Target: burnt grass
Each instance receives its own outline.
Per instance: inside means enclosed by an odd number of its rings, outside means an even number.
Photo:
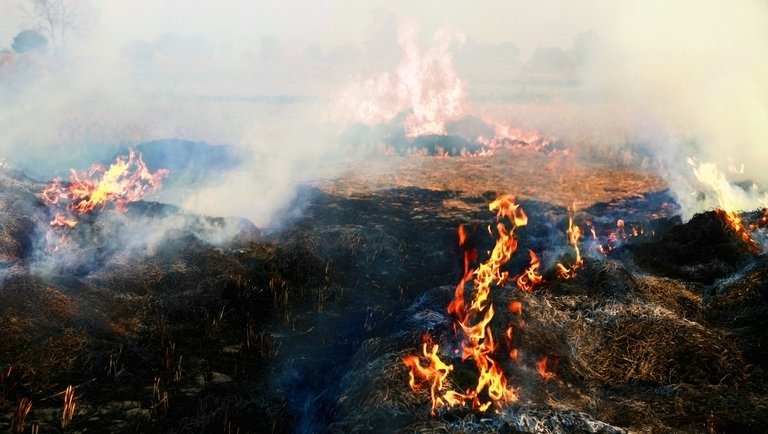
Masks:
[[[185,215],[162,204],[138,203],[119,219],[96,216],[76,228],[70,241],[76,248],[45,254],[42,269],[37,241],[50,216],[34,195],[40,185],[17,174],[6,174],[0,195],[4,203],[0,236],[0,430],[24,432],[229,433],[306,432],[763,432],[768,423],[767,367],[768,267],[764,254],[751,253],[714,212],[702,213],[683,225],[669,210],[670,196],[659,190],[590,205],[575,212],[575,223],[594,226],[600,240],[583,237],[580,244],[586,262],[573,280],[556,279],[553,264],[574,258],[565,240],[569,212],[562,206],[522,199],[530,224],[517,230],[520,247],[505,269],[516,275],[528,263],[528,247],[540,255],[546,282],[532,293],[522,293],[509,283],[491,290],[497,313],[492,323],[496,334],[516,319],[504,308],[510,299],[522,302],[524,325],[515,329],[513,342],[500,344],[496,355],[520,400],[482,414],[466,408],[441,409],[431,417],[428,390],[410,391],[402,356],[419,352],[424,333],[441,345],[443,357],[455,365],[454,384],[472,384],[474,368],[449,355],[458,346],[446,308],[462,270],[462,249],[456,245],[456,226],[462,222],[469,229],[469,244],[483,254],[493,242],[486,228],[495,221],[487,206],[498,192],[473,193],[406,187],[341,195],[305,186],[296,201],[304,206],[278,229],[258,230],[244,222]],[[170,217],[176,223],[153,248],[136,253],[108,241],[137,226],[167,223]],[[67,429],[60,428],[61,392],[69,384],[76,386],[77,409]],[[625,229],[640,228],[638,234],[607,242],[618,218],[626,219]],[[545,355],[556,377],[546,381],[536,374],[533,362]],[[235,235],[217,243],[202,233],[235,225]],[[26,398],[33,404],[21,429],[17,409]],[[517,363],[503,357],[509,344],[521,351]],[[613,248],[606,256],[596,252],[597,244]],[[61,253],[84,256],[50,261]]]

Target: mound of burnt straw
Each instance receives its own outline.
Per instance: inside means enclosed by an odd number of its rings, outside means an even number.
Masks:
[[[0,194],[14,209],[4,208],[3,243],[0,338],[0,430],[60,431],[63,389],[74,385],[77,407],[67,430],[115,432],[662,432],[759,432],[768,426],[765,347],[766,257],[748,250],[715,213],[700,214],[683,226],[654,208],[658,192],[639,200],[637,217],[653,212],[663,220],[636,219],[645,230],[607,242],[601,235],[615,232],[614,206],[595,206],[576,213],[575,224],[592,223],[601,239],[582,238],[579,245],[586,260],[573,279],[558,279],[554,263],[573,259],[572,246],[567,245],[568,210],[542,202],[522,201],[530,222],[516,231],[520,247],[505,268],[515,275],[529,262],[528,247],[541,256],[544,282],[531,293],[520,292],[512,281],[492,289],[491,300],[497,312],[490,324],[500,342],[495,355],[518,398],[482,412],[462,406],[441,408],[432,416],[429,387],[411,390],[402,356],[420,353],[425,338],[439,345],[441,358],[455,367],[448,381],[459,390],[478,374],[454,353],[461,345],[446,307],[462,274],[462,250],[456,244],[455,225],[464,222],[481,257],[492,245],[486,227],[494,221],[486,206],[495,193],[474,197],[455,192],[405,188],[341,197],[306,188],[298,199],[307,207],[282,230],[261,234],[247,224],[186,215],[163,205],[140,203],[118,216],[106,212],[81,221],[65,247],[41,254],[36,244],[50,217],[35,195],[37,184],[12,176]],[[122,250],[108,241],[126,233],[143,234],[144,241]],[[509,323],[517,324],[509,343],[500,338]],[[512,300],[520,302],[522,318],[505,308]],[[535,364],[542,359],[551,378],[543,379]],[[516,361],[505,356],[511,345],[519,350]]]
[[[547,154],[561,150],[565,147],[562,142],[553,138],[541,136],[532,132],[518,132],[525,137],[516,137],[514,132],[510,132],[511,137],[498,137],[494,126],[476,117],[468,116],[445,123],[445,132],[412,136],[406,133],[405,122],[410,112],[402,112],[390,122],[373,125],[358,123],[352,124],[345,129],[340,138],[341,142],[355,148],[357,153],[362,149],[385,151],[402,155],[412,154],[438,156],[442,157],[474,154],[494,148],[525,148],[534,149]],[[379,149],[383,145],[385,149]]]

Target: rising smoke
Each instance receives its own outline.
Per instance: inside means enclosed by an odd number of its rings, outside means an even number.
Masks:
[[[745,1],[726,4],[713,1],[684,1],[680,2],[619,2],[599,23],[600,43],[584,70],[585,81],[603,96],[625,107],[627,133],[637,140],[647,142],[662,162],[662,175],[668,179],[687,215],[717,205],[714,195],[705,200],[696,200],[692,193],[699,189],[711,192],[711,188],[696,181],[692,169],[687,163],[687,157],[693,157],[703,162],[712,162],[733,181],[749,179],[768,189],[766,140],[768,136],[768,4],[762,1]],[[757,194],[739,204],[746,209],[764,206],[761,195]]]

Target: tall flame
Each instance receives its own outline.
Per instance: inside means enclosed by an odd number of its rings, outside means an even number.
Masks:
[[[564,279],[569,279],[576,276],[576,272],[583,264],[583,260],[581,256],[579,246],[578,244],[582,234],[582,232],[579,226],[573,224],[573,218],[572,214],[569,218],[569,225],[566,233],[568,240],[568,244],[574,248],[575,255],[575,259],[573,263],[570,267],[567,267],[561,263],[557,263],[557,276]],[[571,212],[575,214],[575,203]]]
[[[432,412],[442,405],[456,405],[470,401],[472,408],[486,411],[495,402],[511,402],[517,399],[515,391],[507,387],[507,381],[503,371],[493,356],[497,349],[490,324],[494,314],[494,308],[490,301],[490,292],[493,285],[503,285],[509,277],[507,272],[500,269],[510,258],[517,248],[517,240],[514,234],[516,228],[527,224],[527,217],[512,196],[504,195],[495,200],[489,205],[489,209],[497,213],[497,240],[486,261],[473,270],[469,265],[470,255],[465,254],[464,274],[456,287],[454,297],[447,307],[447,311],[456,317],[455,330],[461,335],[461,360],[472,359],[478,372],[477,382],[474,388],[463,393],[450,390],[443,391],[445,380],[453,365],[447,365],[437,358],[437,345],[432,346],[432,352],[427,352],[426,343],[423,350],[424,356],[430,363],[426,366],[420,365],[418,356],[405,356],[402,361],[410,368],[411,387],[416,388],[415,377],[432,381]],[[464,296],[465,286],[471,278],[473,283],[471,298],[467,303]],[[459,241],[462,246],[466,239],[466,233],[462,225],[458,227]]]
[[[457,119],[464,115],[465,97],[464,84],[454,69],[450,47],[454,42],[462,43],[464,39],[463,35],[445,31],[438,32],[434,37],[436,44],[426,50],[422,50],[417,40],[417,27],[412,23],[401,25],[398,30],[398,41],[404,55],[394,74],[385,73],[366,79],[357,79],[342,89],[338,98],[342,118],[371,125],[389,122],[402,112],[408,111],[404,123],[406,135],[410,137],[432,134],[445,135],[445,123]]]
[[[424,50],[418,43],[417,26],[413,23],[404,23],[398,29],[398,42],[402,51],[402,59],[393,71],[380,73],[369,77],[357,77],[338,91],[333,99],[338,102],[332,117],[345,123],[356,122],[372,125],[388,123],[404,114],[403,126],[406,137],[411,138],[427,135],[447,135],[447,124],[461,119],[472,111],[467,101],[465,83],[455,71],[451,46],[464,44],[464,35],[447,30],[440,30],[433,37],[434,44]],[[520,129],[492,119],[486,115],[480,115],[484,122],[493,128],[493,136],[465,137],[476,141],[483,148],[473,152],[463,150],[459,153],[464,156],[480,156],[491,155],[498,149],[524,146],[538,149],[551,143],[554,139],[544,136],[537,131]],[[447,156],[445,149],[438,146],[435,150],[436,155]]]

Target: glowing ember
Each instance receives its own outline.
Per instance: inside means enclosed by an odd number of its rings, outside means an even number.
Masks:
[[[168,174],[168,170],[162,169],[152,172],[147,168],[140,155],[131,150],[128,156],[118,156],[113,164],[107,169],[95,164],[88,170],[79,172],[71,169],[69,183],[63,183],[57,180],[52,181],[41,193],[41,199],[48,205],[52,207],[62,207],[79,215],[97,209],[103,209],[109,204],[123,212],[127,203],[142,199],[149,192],[160,188],[162,178]],[[77,219],[57,212],[50,225],[56,228],[74,228],[77,224]]]
[[[552,364],[552,369],[555,369],[557,362],[557,358],[553,358],[551,359],[547,356],[543,356],[536,361],[536,368],[538,373],[544,381],[551,379],[556,375],[549,369],[548,362],[550,359]]]
[[[512,342],[514,327],[511,323],[505,331],[506,342],[509,349],[508,354],[510,360],[517,361],[519,360],[519,350],[513,346]],[[524,325],[524,322],[522,318],[522,302],[515,300],[511,300],[508,305],[508,309],[510,313],[517,316],[517,322],[516,327],[521,329]]]

